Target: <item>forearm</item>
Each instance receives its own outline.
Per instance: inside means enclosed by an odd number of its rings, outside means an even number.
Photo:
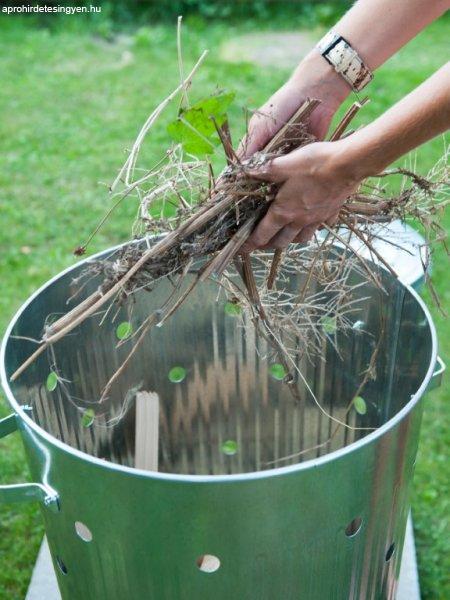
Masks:
[[[333,29],[351,44],[370,68],[375,70],[429,24],[443,14],[450,6],[450,0],[358,0],[336,25]]]
[[[374,71],[429,24],[443,14],[450,6],[450,0],[359,0],[353,6],[336,24],[332,29],[347,40],[358,53],[370,69]],[[295,70],[292,79],[300,83],[305,76],[314,73],[314,79],[321,83],[325,90],[332,85],[338,106],[350,92],[349,86],[337,72],[325,60],[314,47]]]
[[[413,149],[450,128],[450,63],[449,62],[421,85],[377,119],[367,126],[339,142],[339,148],[344,167],[349,164],[358,178],[375,175],[384,169],[394,161]]]

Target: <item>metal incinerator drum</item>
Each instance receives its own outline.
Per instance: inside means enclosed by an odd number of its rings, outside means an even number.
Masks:
[[[49,355],[44,354],[12,384],[9,377],[36,347],[29,338],[39,338],[47,315],[65,313],[76,278],[87,264],[85,260],[51,280],[29,299],[12,320],[2,344],[2,382],[13,413],[0,422],[0,438],[19,430],[25,448],[33,483],[0,486],[0,502],[40,502],[52,558],[63,600],[334,600],[395,598],[425,391],[440,379],[435,330],[429,312],[415,291],[381,270],[385,293],[369,282],[357,289],[363,300],[350,334],[341,335],[337,353],[333,342],[324,346],[322,358],[299,365],[320,404],[329,415],[346,423],[335,432],[335,423],[320,410],[302,386],[302,400],[296,403],[265,357],[268,348],[228,308],[213,282],[197,286],[191,298],[162,327],[153,329],[115,385],[107,402],[108,418],[86,423],[79,405],[97,400],[106,382],[130,350],[126,343],[117,345],[116,328],[126,313],[99,326],[102,315],[89,319],[56,344]],[[375,378],[364,387],[364,411],[348,410],[348,401],[357,388],[383,327]],[[167,296],[169,281],[150,293],[140,292],[133,307],[133,321],[136,326]],[[65,379],[48,383],[49,368],[54,360]],[[100,281],[92,279],[77,300],[95,290]],[[301,277],[292,274],[294,284],[301,285]],[[134,389],[133,401],[125,402]],[[358,284],[359,273],[351,275]]]

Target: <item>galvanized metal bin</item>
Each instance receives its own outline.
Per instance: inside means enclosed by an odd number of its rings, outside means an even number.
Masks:
[[[393,269],[402,283],[412,286],[416,290],[420,290],[425,280],[424,265],[427,265],[428,273],[431,269],[430,258],[425,239],[413,228],[400,220],[396,220],[389,223],[373,224],[370,228],[372,238],[372,246]],[[365,258],[379,264],[378,260],[360,238],[344,227],[338,232],[356,252]],[[328,232],[324,231],[318,234],[325,237]],[[336,245],[343,246],[338,241]]]
[[[301,403],[295,403],[283,384],[271,377],[263,342],[246,336],[238,320],[227,314],[214,284],[199,286],[192,299],[162,327],[154,329],[114,388],[107,409],[117,415],[130,388],[137,387],[158,394],[136,401],[113,428],[101,422],[84,428],[76,405],[96,398],[128,349],[116,347],[115,328],[92,318],[55,346],[53,356],[43,356],[12,385],[8,378],[35,346],[21,336],[38,338],[46,315],[67,312],[66,299],[84,265],[80,263],[52,280],[29,299],[12,320],[2,344],[2,383],[14,413],[0,423],[1,438],[19,429],[25,447],[33,482],[0,487],[0,502],[39,501],[63,600],[306,600],[394,598],[409,504],[409,494],[418,442],[424,392],[439,379],[435,328],[426,307],[415,292],[383,272],[386,295],[369,285],[360,289],[361,297],[370,295],[356,316],[352,333],[339,339],[339,356],[330,344],[323,348],[326,359],[300,365],[322,406],[336,418],[345,419],[349,426],[375,428],[371,430],[342,428],[331,440],[332,423],[305,394]],[[378,337],[382,321],[386,326],[375,379],[363,391],[368,413],[345,412]],[[159,305],[164,290],[159,289],[152,294],[141,292],[132,313],[136,327],[150,308]],[[66,380],[50,392],[45,385],[51,359],[55,359]],[[169,380],[168,371],[178,365],[186,371],[177,383]],[[81,295],[96,288],[93,280]]]

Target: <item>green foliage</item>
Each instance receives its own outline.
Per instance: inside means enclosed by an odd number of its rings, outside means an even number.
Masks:
[[[323,329],[326,334],[331,335],[336,333],[337,329],[337,322],[336,317],[325,316],[320,321]]]
[[[57,374],[53,371],[51,371],[48,376],[46,382],[46,386],[47,390],[51,392],[55,390],[57,386],[58,383],[58,379]]]
[[[270,375],[275,379],[279,381],[283,380],[286,376],[287,372],[285,368],[282,364],[278,363],[273,363],[275,364],[270,365],[269,370]]]
[[[86,428],[90,427],[93,423],[95,418],[95,413],[93,409],[89,408],[84,411],[82,415],[81,422],[82,426]]]
[[[238,450],[238,445],[236,441],[234,440],[228,440],[224,442],[223,442],[221,446],[221,451],[225,454],[229,456],[232,456],[236,454]]]
[[[171,368],[168,374],[168,376],[169,380],[173,383],[179,383],[183,381],[185,379],[186,375],[186,369],[180,366],[176,366],[172,368]]]
[[[367,411],[367,406],[365,400],[360,396],[356,396],[353,400],[353,404],[355,409],[357,413],[361,415],[365,415]]]
[[[226,314],[233,317],[240,316],[242,313],[242,308],[238,303],[234,302],[227,302],[225,305],[224,309]]]
[[[220,128],[227,120],[227,116],[226,112],[235,97],[235,92],[221,92],[207,98],[203,99],[186,109],[181,109],[177,119],[169,125],[167,129],[170,136],[177,142],[182,143],[185,151],[196,156],[201,156],[210,154],[214,152],[215,146],[219,144],[220,140],[217,131],[216,126]]]
[[[131,336],[133,330],[132,327],[131,323],[127,322],[122,322],[117,326],[116,331],[116,336],[119,340],[123,340],[126,339]]]

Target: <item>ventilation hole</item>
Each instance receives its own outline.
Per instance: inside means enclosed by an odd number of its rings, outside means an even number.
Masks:
[[[58,556],[57,555],[56,560],[58,567],[62,574],[67,575],[68,573],[67,567],[66,566],[62,559]]]
[[[86,542],[91,542],[93,538],[93,536],[90,530],[84,523],[77,521],[75,523],[75,531],[79,538]]]
[[[392,557],[395,551],[395,543],[392,543],[389,547],[386,553],[385,557],[385,561],[388,562]]]
[[[362,523],[362,517],[358,517],[354,519],[346,526],[345,533],[347,537],[354,537],[360,531]]]
[[[199,569],[200,570],[206,573],[212,573],[218,570],[221,564],[219,558],[213,555],[205,554],[198,557],[196,563]]]

